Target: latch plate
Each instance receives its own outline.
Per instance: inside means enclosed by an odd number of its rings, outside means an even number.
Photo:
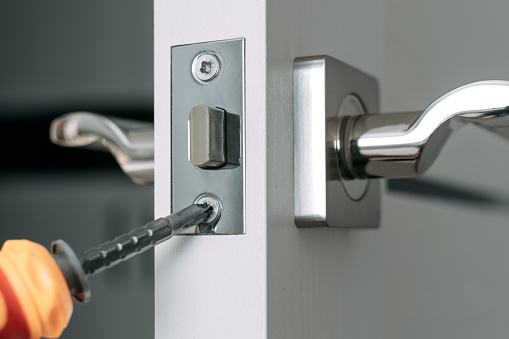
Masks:
[[[215,195],[221,200],[223,208],[220,220],[214,228],[192,228],[186,233],[199,234],[244,234],[244,196],[245,150],[244,146],[245,116],[244,63],[245,39],[236,39],[177,46],[173,46],[171,52],[171,63],[172,139],[172,211],[177,211],[194,202],[197,197],[204,193]],[[188,122],[191,109],[199,105],[205,105],[223,110],[236,121],[239,131],[227,134],[240,136],[231,146],[225,139],[227,151],[236,148],[236,157],[241,160],[239,165],[205,169],[193,166],[189,159],[189,135]],[[214,77],[205,78],[196,74],[200,67],[196,62],[202,60],[204,54],[219,58],[218,66],[207,62],[205,66],[210,67]]]

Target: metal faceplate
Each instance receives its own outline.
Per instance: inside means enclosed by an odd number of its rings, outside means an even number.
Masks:
[[[205,193],[211,194],[219,198],[222,204],[222,212],[218,223],[213,227],[193,227],[186,233],[201,234],[244,234],[244,175],[245,171],[244,126],[245,117],[244,92],[244,39],[229,40],[171,47],[172,107],[172,211],[177,211],[191,204],[200,196]],[[240,150],[240,164],[204,169],[193,166],[189,160],[189,135],[188,122],[191,109],[199,105],[205,105],[226,111],[229,120],[236,122],[227,126],[226,129],[236,126],[238,130],[227,134],[226,151],[234,147]],[[196,73],[204,69],[203,74]],[[233,143],[230,136],[236,139]]]
[[[312,57],[298,58],[294,61],[294,193],[295,223],[299,227],[377,228],[380,216],[380,185],[378,180],[348,180],[343,177],[338,169],[337,151],[339,147],[349,147],[339,143],[342,137],[339,129],[341,117],[378,112],[378,85],[375,79],[356,69],[328,56],[316,56]]]

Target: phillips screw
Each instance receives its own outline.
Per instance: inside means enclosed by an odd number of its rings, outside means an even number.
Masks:
[[[208,83],[215,79],[219,75],[221,68],[221,61],[218,55],[210,51],[199,53],[194,59],[192,65],[192,73],[194,77],[198,82],[203,84]]]

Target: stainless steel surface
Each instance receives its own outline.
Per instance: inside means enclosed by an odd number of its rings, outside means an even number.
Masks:
[[[348,144],[351,152],[347,155],[338,149],[338,156],[343,157],[342,168],[350,178],[406,178],[419,176],[431,166],[448,138],[454,131],[467,124],[478,126],[509,140],[509,82],[492,80],[472,83],[455,89],[436,100],[423,112],[415,112],[367,115],[354,118],[350,126],[344,128],[346,137],[340,136],[342,145]]]
[[[53,255],[66,280],[72,295],[78,302],[85,302],[89,301],[91,294],[88,277],[99,273],[150,249],[160,243],[169,239],[175,235],[190,227],[201,223],[208,219],[210,214],[220,215],[218,211],[219,206],[204,204],[193,204],[178,212],[163,218],[152,221],[143,226],[130,231],[98,246],[86,251],[78,258],[70,247],[62,240],[55,241],[51,245]]]
[[[343,186],[348,196],[353,200],[358,201],[362,199],[367,191],[369,186],[369,181],[365,179],[364,180],[360,179],[346,180],[344,174],[339,171],[341,168],[340,158],[337,154],[337,159],[338,164],[336,168],[339,172],[338,175],[342,180]],[[338,117],[340,121],[345,117],[350,116],[360,116],[366,114],[362,103],[358,97],[353,94],[348,94],[343,100],[340,107]],[[338,150],[341,151],[349,150],[350,144],[346,143],[342,150],[340,139],[337,139],[338,142],[334,143]],[[337,135],[341,135],[341,128],[342,124],[337,123],[336,131]]]
[[[135,182],[141,184],[153,184],[154,180],[154,131],[152,123],[107,117],[87,112],[74,112],[61,116],[53,121],[50,128],[50,137],[52,142],[58,145],[70,147],[77,147],[102,145],[111,152],[125,173]]]
[[[208,193],[204,193],[197,197],[193,204],[204,204],[212,207],[212,210],[207,218],[202,222],[197,225],[199,233],[206,234],[206,233],[213,234],[215,233],[215,227],[220,219],[223,211],[223,206],[221,200],[217,196]]]
[[[206,169],[220,167],[224,165],[226,161],[226,149],[225,145],[226,127],[226,114],[223,110],[217,109],[204,105],[199,105],[192,108],[189,114],[189,160],[194,166]]]
[[[336,155],[336,149],[341,146],[336,139],[338,131],[338,121],[346,115],[378,112],[378,86],[375,79],[333,58],[326,56],[298,58],[294,61],[294,193],[295,222],[298,227],[314,227],[323,226],[347,228],[374,228],[378,226],[380,209],[379,184],[378,180],[351,182],[345,183],[345,179],[338,169],[338,159]]]
[[[215,79],[219,73],[221,69],[221,61],[218,55],[213,52],[209,51],[207,52],[203,52],[197,55],[193,61],[191,70],[194,77],[198,82],[204,84],[209,82]]]
[[[208,192],[220,198],[223,205],[223,213],[215,228],[215,234],[244,234],[244,129],[244,39],[229,40],[172,47],[171,73],[172,77],[171,105],[172,109],[172,155],[172,210],[178,210],[195,201],[196,197],[203,193]],[[227,164],[219,169],[209,169],[205,170],[194,166],[188,161],[188,121],[190,109],[201,104],[221,109],[227,112],[226,149]],[[205,85],[198,83],[189,68],[196,56],[203,51],[211,51],[220,58],[222,63],[222,68],[215,79]],[[197,234],[210,234],[202,232],[197,228],[184,233]],[[237,151],[229,152],[236,147]]]

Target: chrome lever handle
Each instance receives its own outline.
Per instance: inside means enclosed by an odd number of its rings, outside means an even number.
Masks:
[[[405,178],[418,176],[428,169],[438,155],[448,137],[456,130],[466,124],[477,125],[509,140],[509,81],[483,81],[465,85],[446,94],[434,102],[425,111],[387,114],[378,114],[378,83],[376,79],[363,72],[329,56],[295,58],[293,71],[294,91],[294,201],[295,224],[301,227],[377,228],[380,218],[380,181],[375,178]]]
[[[509,81],[497,81],[493,80],[472,83],[458,88],[442,96],[422,112],[379,114],[370,114],[353,117],[343,117],[338,120],[337,152],[339,170],[346,179],[382,178],[402,178],[417,177],[427,170],[437,157],[445,142],[454,131],[466,124],[473,124],[484,128],[504,138],[509,141]],[[342,137],[339,133],[346,133]]]
[[[74,112],[61,116],[53,121],[50,128],[50,137],[52,142],[60,146],[73,147],[93,147],[99,144],[112,153],[124,172],[135,182],[141,184],[153,184],[154,180],[154,128],[152,123],[116,118],[107,117],[87,112]]]

